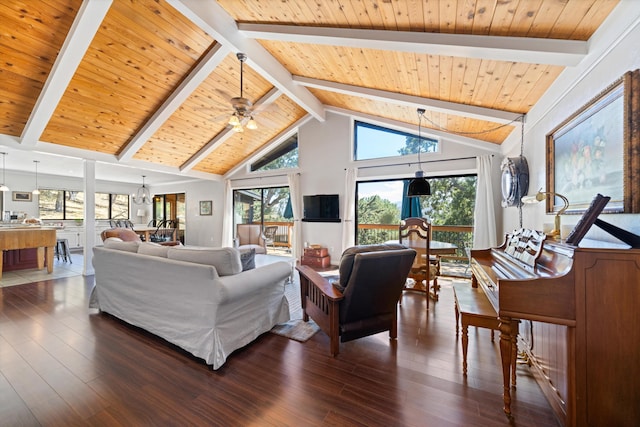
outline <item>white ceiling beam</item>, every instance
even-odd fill
[[[398,130],[406,131],[418,134],[418,126],[395,120],[382,117],[336,107],[327,106],[326,111],[339,114],[363,121],[376,124]],[[498,153],[500,152],[500,145],[473,138],[437,130],[423,126],[421,132],[423,137],[431,136],[442,140],[454,142],[475,148],[478,148]],[[514,125],[519,129],[518,124]]]
[[[293,84],[291,75],[285,67],[279,62],[263,47],[256,41],[248,38],[239,32],[236,23],[230,15],[214,0],[203,1],[199,0],[167,0],[172,6],[198,26],[215,38],[217,42],[236,52],[242,52],[248,55],[247,64],[296,103],[319,121],[324,121],[324,106],[312,93],[302,86]]]
[[[434,111],[468,117],[481,120],[490,121],[502,124],[507,124],[519,119],[523,114],[500,110],[421,97],[345,84],[329,81],[299,76],[293,76],[294,82],[304,86],[346,95],[360,97],[381,102],[387,102],[399,105],[415,108],[421,107]]]
[[[89,46],[98,30],[112,3],[112,0],[89,0],[83,1],[44,85],[21,135],[20,142],[26,146],[34,146],[39,140],[77,69]]]
[[[232,128],[228,126],[206,144],[185,162],[180,167],[180,171],[190,171],[194,166],[205,158],[234,134]],[[275,101],[281,94],[281,93],[277,87],[274,87],[255,103],[253,107],[253,111],[258,111],[262,105],[266,105]]]
[[[217,44],[203,57],[192,71],[171,94],[165,101],[124,148],[118,156],[119,161],[127,161],[133,158],[135,154],[146,142],[163,124],[215,69],[224,59],[229,53],[228,49],[219,44]]]
[[[383,50],[472,58],[564,66],[575,66],[588,54],[588,42],[584,41],[534,38],[438,33],[319,27],[285,25],[240,23],[238,27],[241,34],[251,39],[269,40]]]

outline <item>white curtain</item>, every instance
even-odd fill
[[[494,206],[494,201],[491,174],[492,176],[492,156],[488,155],[476,157],[477,171],[477,183],[474,218],[473,249],[482,249],[497,246],[496,229],[496,220]]]
[[[345,191],[343,201],[343,210],[344,214],[342,230],[342,251],[355,245],[355,192],[357,169],[355,168],[347,168],[345,172]]]
[[[231,181],[226,179],[226,183],[224,193],[224,205],[222,210],[223,214],[222,241],[220,246],[227,247],[233,247],[233,240],[235,237],[235,230],[233,230],[233,202],[232,197],[233,193],[231,187]]]
[[[292,256],[294,260],[299,259],[302,254],[302,232],[301,228],[302,208],[302,197],[300,191],[300,177],[299,173],[289,173],[287,176],[290,194],[294,225],[293,227],[292,244]]]

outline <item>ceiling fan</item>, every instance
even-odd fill
[[[236,55],[240,63],[240,96],[231,98],[230,102],[233,109],[233,113],[229,119],[228,124],[232,126],[234,132],[244,132],[243,122],[247,122],[245,125],[247,129],[252,130],[257,129],[257,124],[252,115],[252,107],[253,105],[251,101],[243,96],[243,65],[247,58],[246,54],[239,52]]]

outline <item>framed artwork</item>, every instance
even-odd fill
[[[637,125],[640,113],[640,94],[636,88],[640,81],[640,70],[628,72],[562,123],[546,136],[547,192],[559,193],[567,197],[570,205],[566,213],[583,214],[589,207],[595,194],[607,195],[611,199],[602,212],[613,213],[640,213],[640,155],[640,131]],[[563,205],[558,198],[547,198],[547,213],[559,212]]]
[[[30,192],[21,192],[16,191],[12,192],[12,200],[15,201],[20,201],[31,202],[32,200],[32,193]]]
[[[202,216],[212,215],[212,201],[200,201],[199,204],[199,214]]]

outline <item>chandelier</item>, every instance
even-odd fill
[[[132,197],[134,204],[143,204],[150,205],[152,204],[152,200],[149,189],[145,186],[145,175],[142,175],[142,185]]]

